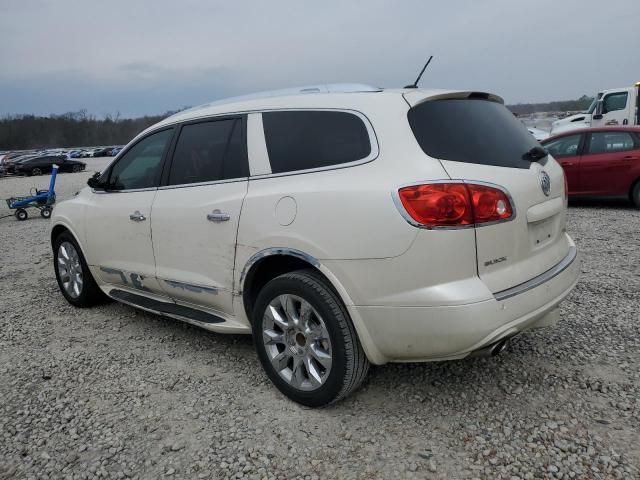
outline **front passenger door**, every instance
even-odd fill
[[[580,192],[580,179],[579,175],[580,159],[580,153],[582,146],[583,133],[563,136],[544,145],[549,152],[561,165],[567,178],[568,190],[568,194],[575,194]]]
[[[86,258],[102,281],[118,288],[150,293],[163,293],[155,277],[155,264],[151,239],[151,208],[161,176],[163,161],[174,132],[173,127],[146,136],[131,147],[111,166],[104,172],[99,181],[101,188],[92,190],[86,210],[85,228],[86,246]]]

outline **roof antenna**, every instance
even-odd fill
[[[426,69],[432,60],[433,59],[433,55],[431,55],[418,76],[414,83],[406,86],[403,88],[411,88],[413,89],[418,88],[418,83]]]

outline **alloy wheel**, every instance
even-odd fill
[[[309,302],[298,296],[287,294],[283,294],[273,299],[266,308],[263,319],[262,328],[262,335],[267,355],[273,367],[287,383],[298,390],[311,391],[320,388],[326,381],[331,370],[332,362],[332,345],[325,322]]]
[[[75,299],[81,295],[84,283],[82,267],[79,255],[75,247],[70,242],[66,242],[61,243],[58,249],[57,262],[57,266],[60,280],[65,291],[69,296]]]

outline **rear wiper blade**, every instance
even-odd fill
[[[523,154],[522,158],[525,160],[531,161],[533,162],[544,158],[548,155],[548,151],[543,147],[538,145],[533,147],[525,153]]]

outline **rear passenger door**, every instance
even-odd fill
[[[159,189],[153,205],[153,212],[151,224],[156,265],[156,275],[166,293],[177,302],[207,308],[226,314],[232,314],[233,275],[238,224],[243,203],[247,190],[249,171],[245,135],[245,117],[234,116],[187,123],[182,125],[173,150],[171,162],[163,175],[163,185]]]
[[[632,133],[613,130],[588,133],[584,154],[581,159],[581,182],[584,195],[628,195],[629,179],[634,160],[639,156],[637,141]]]

